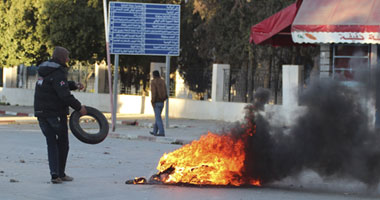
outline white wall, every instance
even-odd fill
[[[297,65],[283,65],[282,78],[282,85],[283,99],[282,101],[284,106],[287,107],[298,106],[298,101],[299,91],[303,84],[303,80],[302,76],[303,72],[303,66]]]
[[[174,117],[196,119],[210,119],[217,120],[232,121],[241,120],[244,116],[244,107],[248,104],[244,103],[222,102],[201,101],[185,99],[181,99],[171,98],[169,101],[169,116]]]
[[[229,70],[230,69],[230,65],[228,64],[213,64],[212,81],[212,86],[211,93],[212,91],[211,97],[212,101],[218,102],[219,101],[223,101],[224,92],[225,88],[225,80],[224,78],[225,70]]]
[[[244,107],[248,104],[244,103],[222,102],[200,101],[187,99],[171,98],[169,100],[169,117],[179,118],[202,119],[233,121],[241,120],[244,116]],[[118,113],[127,114],[144,114],[153,115],[153,110],[151,104],[150,97],[130,95],[118,95]],[[10,103],[11,105],[32,106],[34,99],[34,90],[30,89],[12,88],[0,88],[0,97],[1,102]],[[77,92],[72,92],[73,95],[85,105],[94,107],[104,112],[111,112],[109,94],[101,94]]]
[[[216,89],[216,85],[224,86],[216,80],[213,80],[213,91],[218,91],[218,94],[213,93],[213,101],[200,101],[188,99],[174,98],[169,98],[169,117],[180,118],[217,120],[232,121],[230,122],[241,120],[244,118],[244,108],[248,104],[246,103],[225,102],[215,96],[222,96],[223,90]],[[151,104],[151,100],[149,96],[126,95],[118,95],[118,107],[117,112],[124,114],[144,114],[153,115],[154,113]],[[293,120],[303,109],[297,106],[297,98],[294,98],[289,102],[290,106],[266,105],[266,110],[265,114],[269,118],[273,118],[272,122],[277,120],[285,126],[292,122]],[[33,105],[34,97],[34,89],[9,88],[0,88],[0,102],[9,103],[12,105],[29,106]],[[110,104],[110,98],[109,94],[103,94],[76,92],[72,92],[75,97],[85,105],[94,107],[104,112],[111,112]],[[296,81],[294,85],[284,84],[283,94],[283,98],[291,98],[288,96],[294,96],[298,90],[297,84],[301,81]],[[221,70],[218,77],[222,79],[223,69],[230,67],[227,65],[220,65],[213,68],[216,70]],[[289,80],[298,79],[298,74],[295,78],[293,73],[289,73]],[[296,68],[299,71],[299,66],[288,68],[290,69]],[[285,67],[285,72],[289,69]],[[213,76],[213,79],[215,78],[218,76]],[[219,74],[215,72],[214,74]]]
[[[0,101],[5,103],[9,103],[12,105],[18,105],[23,106],[21,105],[29,106],[33,105],[34,99],[34,90],[29,89],[15,88],[6,88],[0,87]]]

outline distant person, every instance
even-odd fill
[[[165,136],[165,132],[161,115],[164,105],[165,100],[168,98],[166,85],[164,80],[160,77],[160,72],[156,70],[152,72],[153,76],[153,80],[151,80],[151,102],[154,110],[155,118],[155,123],[153,128],[153,132],[150,132],[151,135],[158,136]]]
[[[69,113],[69,106],[78,111],[83,115],[87,114],[85,107],[71,94],[70,90],[83,89],[83,84],[71,81],[67,81],[68,67],[66,63],[70,61],[69,56],[69,51],[62,47],[57,46],[55,49],[51,60],[43,62],[38,68],[38,80],[35,87],[34,104],[34,109],[35,115],[38,119],[39,125],[43,133],[46,138],[50,173],[52,183],[62,183],[62,181],[72,181],[73,178],[65,174],[65,170],[69,147],[67,116]]]

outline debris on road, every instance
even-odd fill
[[[124,120],[126,121],[122,121],[122,124],[125,125],[137,126],[140,124],[136,121],[138,120],[130,121]]]
[[[17,181],[19,180],[13,179],[8,180],[12,183],[16,183],[20,181]]]

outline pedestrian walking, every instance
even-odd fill
[[[73,178],[65,174],[65,170],[69,147],[67,119],[69,112],[69,106],[78,111],[84,116],[87,112],[85,108],[71,93],[70,90],[83,89],[83,84],[67,80],[68,67],[66,64],[69,60],[69,51],[63,47],[56,46],[51,60],[43,62],[38,68],[38,78],[35,89],[34,100],[34,111],[39,123],[42,132],[46,138],[49,166],[52,183],[62,183],[62,181],[72,181]]]
[[[153,129],[153,132],[150,132],[151,135],[158,136],[165,136],[165,132],[161,115],[164,105],[165,100],[168,98],[166,85],[164,80],[160,77],[160,72],[156,70],[152,72],[153,76],[153,80],[151,80],[151,101],[155,116],[155,121]]]

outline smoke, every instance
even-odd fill
[[[257,109],[258,110],[264,110],[264,108],[265,104],[269,101],[270,95],[270,90],[262,88],[259,88],[256,92],[254,96],[254,98],[253,107]]]
[[[284,179],[286,177],[299,175],[303,170],[312,170],[324,178],[331,178],[352,179],[360,181],[370,186],[376,186],[380,180],[380,137],[370,125],[372,121],[368,116],[369,108],[366,98],[376,96],[375,84],[368,81],[360,83],[354,88],[337,81],[324,79],[326,80],[315,80],[300,94],[300,104],[305,107],[305,112],[297,119],[293,126],[288,129],[273,126],[257,111],[264,108],[263,104],[269,99],[268,91],[261,90],[255,95],[256,100],[252,105],[247,107],[245,122],[256,126],[256,133],[247,140],[246,147],[245,176],[250,178],[259,179],[264,184]],[[235,129],[231,131],[236,135],[245,131],[240,129]]]

